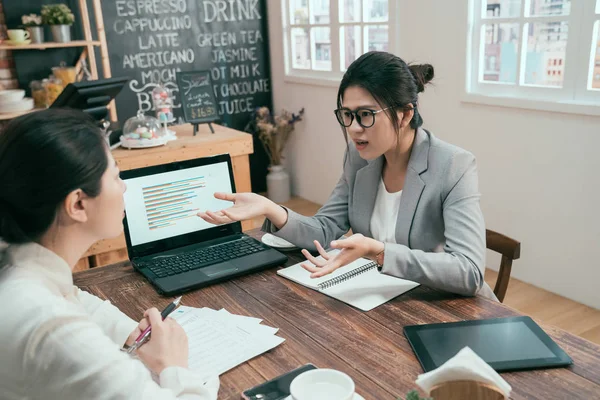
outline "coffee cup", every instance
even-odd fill
[[[355,385],[352,379],[346,373],[331,369],[315,369],[303,373],[297,376],[292,382],[290,386],[290,392],[293,400],[352,400],[355,392]]]
[[[18,42],[23,42],[28,39],[29,39],[30,35],[28,31],[21,29],[12,29],[7,31],[8,36],[11,41]]]

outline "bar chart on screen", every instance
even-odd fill
[[[198,216],[198,212],[211,211],[218,211],[231,206],[230,202],[220,200],[213,197],[215,192],[231,193],[233,188],[228,164],[224,162],[208,165],[125,179],[127,189],[124,194],[125,208],[132,245],[138,245],[215,227]]]
[[[144,187],[142,189],[148,227],[150,230],[154,230],[168,227],[176,224],[183,219],[195,217],[199,210],[194,204],[194,199],[198,197],[198,191],[206,187],[206,182],[203,175],[197,177]]]

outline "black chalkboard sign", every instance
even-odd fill
[[[257,107],[265,106],[272,108],[266,0],[158,0],[148,1],[126,0],[101,1],[105,25],[110,64],[113,76],[128,76],[132,78],[128,85],[117,98],[117,109],[120,122],[137,114],[138,108],[148,113],[153,111],[151,92],[160,82],[174,92],[174,117],[183,119],[184,114],[176,78],[178,72],[209,71],[220,124],[239,130],[243,130]],[[268,161],[258,136],[254,138],[254,155],[250,158],[253,190],[264,190]]]
[[[181,104],[185,121],[195,125],[202,123],[209,123],[218,120],[219,116],[210,77],[210,71],[195,71],[191,72],[177,72],[177,82]],[[193,133],[196,133],[196,125]],[[211,131],[214,133],[211,125]]]

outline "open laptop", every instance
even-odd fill
[[[230,156],[228,154],[125,171],[120,174],[128,187],[124,195],[126,215],[124,223],[128,254],[134,268],[147,278],[161,294],[172,295],[266,268],[284,264],[287,260],[286,256],[255,239],[243,234],[240,222],[216,226],[208,223],[196,215],[200,211],[216,211],[232,206],[231,202],[215,199],[213,195],[217,192],[236,193]]]

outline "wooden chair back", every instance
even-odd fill
[[[501,303],[504,300],[509,282],[513,261],[520,258],[521,243],[518,241],[494,231],[488,229],[486,232],[486,247],[491,250],[501,254],[502,257],[498,273],[498,277],[493,291]]]

